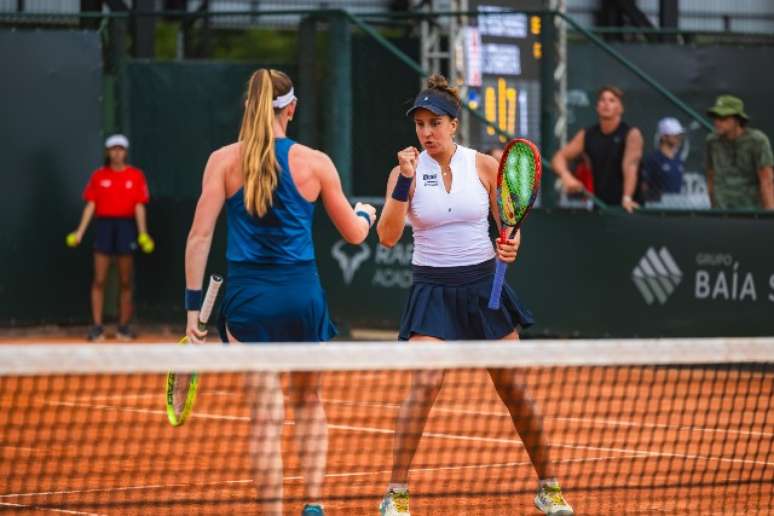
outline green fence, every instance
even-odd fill
[[[63,236],[76,227],[82,206],[81,193],[91,173],[101,163],[102,89],[100,40],[96,33],[64,31],[0,31],[0,63],[5,71],[0,98],[0,179],[3,185],[0,206],[0,325],[20,324],[32,321],[66,322],[83,318],[91,272],[86,262],[65,248]]]

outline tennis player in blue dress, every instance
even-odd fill
[[[377,216],[374,207],[359,203],[352,207],[343,193],[338,174],[329,156],[286,138],[286,129],[295,112],[297,102],[289,76],[277,70],[260,69],[253,74],[249,82],[239,141],[213,152],[205,168],[201,193],[187,242],[185,260],[186,285],[187,335],[193,342],[202,342],[206,335],[197,329],[203,279],[217,218],[225,203],[227,212],[227,277],[219,327],[224,342],[319,342],[331,339],[337,332],[331,320],[317,270],[312,237],[313,204],[318,198],[343,238],[354,245],[364,241]],[[283,393],[277,373],[254,373],[248,376],[246,390],[251,412],[251,453],[254,458],[260,514],[282,515],[283,472],[280,446],[284,419]],[[319,373],[291,373],[288,398],[295,415],[294,435],[305,482],[305,516],[322,515],[321,494],[328,445],[326,417],[319,396]]]
[[[519,329],[533,325],[533,317],[508,285],[504,285],[500,310],[491,310],[487,306],[494,274],[494,256],[508,263],[514,262],[520,243],[520,231],[513,239],[493,245],[489,235],[489,214],[499,221],[495,196],[498,162],[492,157],[455,143],[454,138],[459,122],[460,101],[456,89],[450,88],[445,77],[433,74],[407,114],[413,119],[417,137],[424,150],[408,147],[398,153],[398,164],[389,175],[386,201],[377,229],[381,244],[391,247],[401,238],[407,219],[411,223],[413,235],[412,286],[401,320],[399,338],[407,341],[482,340],[487,338],[517,342]],[[541,417],[517,371],[490,368],[489,373],[499,396],[509,410],[514,427],[521,437],[539,479],[535,505],[543,513],[554,516],[572,516],[573,510],[564,499],[554,474]],[[394,441],[391,479],[380,507],[380,516],[409,516],[408,474],[428,416],[444,380],[444,371],[428,370],[413,373],[410,393],[399,410]]]

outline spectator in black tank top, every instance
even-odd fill
[[[563,188],[567,193],[575,193],[583,191],[583,185],[570,171],[568,163],[584,155],[588,158],[593,176],[594,194],[609,205],[620,205],[630,214],[640,205],[634,200],[638,179],[638,171],[643,149],[643,138],[639,129],[631,126],[622,120],[623,108],[623,92],[615,86],[604,86],[599,90],[596,108],[599,122],[593,126],[580,130],[573,139],[554,155],[551,163],[554,171],[561,179]]]

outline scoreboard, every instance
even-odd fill
[[[464,101],[486,118],[487,123],[482,123],[472,117],[468,121],[469,145],[482,151],[490,147],[501,146],[507,140],[495,132],[495,127],[514,135],[528,138],[539,144],[540,140],[540,69],[542,53],[541,40],[542,20],[540,16],[508,11],[516,9],[539,10],[544,8],[543,0],[469,0],[469,10],[480,14],[470,18],[470,24],[463,28],[462,40],[463,58],[463,80],[466,93]]]

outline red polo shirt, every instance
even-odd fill
[[[141,170],[128,165],[123,171],[117,171],[106,166],[94,171],[83,193],[84,201],[95,201],[95,214],[99,217],[133,217],[136,204],[146,204],[149,200],[149,192],[144,175]]]

